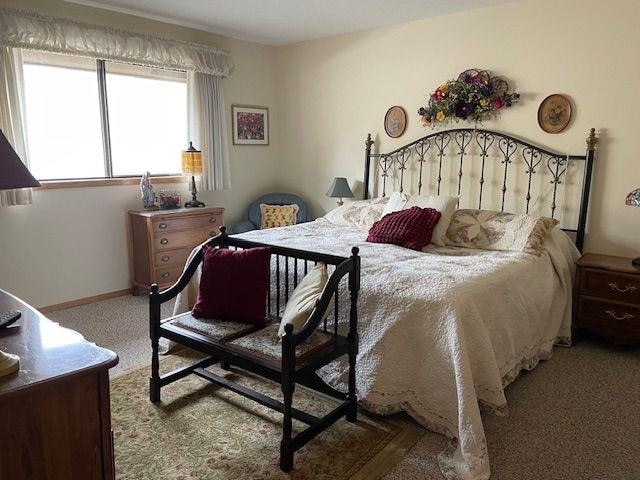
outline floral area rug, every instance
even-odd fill
[[[424,433],[422,429],[403,417],[376,417],[359,412],[357,423],[353,424],[341,419],[297,452],[294,459],[294,470],[288,475],[279,470],[279,444],[281,437],[281,414],[195,376],[191,375],[162,389],[162,401],[154,405],[148,399],[149,368],[142,368],[115,378],[111,387],[112,419],[115,441],[116,477],[120,480],[138,479],[161,480],[204,479],[208,480],[245,479],[265,480],[270,479],[329,479],[372,480],[382,477]],[[326,414],[339,404],[336,400],[297,385],[294,397],[294,407],[318,416]],[[280,385],[239,370],[224,371],[213,365],[209,370],[281,400]],[[197,357],[189,352],[162,358],[161,369],[166,372],[194,361]],[[294,432],[299,432],[306,426],[294,420]]]

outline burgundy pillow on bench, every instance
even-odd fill
[[[192,311],[193,317],[226,320],[261,325],[268,323],[266,316],[266,304],[270,263],[270,248],[262,247],[240,250],[221,249],[205,247],[203,253],[202,271],[197,300]]]
[[[433,208],[421,208],[416,206],[408,209],[402,210],[385,215],[370,228],[367,241],[375,243],[386,243],[393,244],[416,250],[421,250],[430,243],[433,231],[442,214]]]

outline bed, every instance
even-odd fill
[[[246,240],[336,255],[358,246],[362,262],[360,295],[358,305],[360,342],[357,360],[357,392],[360,405],[380,415],[404,411],[428,429],[447,435],[451,445],[439,458],[443,474],[448,478],[485,479],[490,477],[489,458],[480,413],[483,408],[501,416],[508,413],[504,389],[524,369],[533,369],[539,361],[550,357],[554,345],[571,345],[571,298],[574,263],[584,243],[590,186],[597,140],[593,129],[588,138],[586,155],[569,155],[553,152],[502,133],[478,129],[456,129],[433,133],[386,154],[373,153],[371,137],[367,137],[365,153],[364,199],[375,197],[368,214],[382,208],[390,191],[438,192],[446,191],[459,194],[461,206],[546,213],[562,222],[547,238],[540,257],[521,252],[429,246],[422,253],[391,245],[366,243],[367,230],[357,223],[337,225],[326,218],[294,226],[255,231],[239,235]],[[322,378],[335,387],[345,389],[347,365],[337,361],[321,371]],[[197,293],[198,275],[177,298],[175,314],[190,310]],[[271,269],[285,279],[281,284],[293,285],[292,275],[298,275],[300,266],[275,263]],[[338,324],[342,326],[349,313],[337,310]]]

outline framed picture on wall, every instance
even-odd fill
[[[259,106],[239,105],[233,104],[232,109],[233,141],[233,145],[269,145],[269,129],[268,108]]]

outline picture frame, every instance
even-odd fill
[[[571,102],[567,96],[560,94],[553,94],[546,97],[541,103],[538,110],[538,122],[541,129],[547,133],[554,134],[562,132],[568,125],[571,119],[572,111]]]
[[[267,107],[250,105],[243,105],[233,104],[232,109],[233,145],[248,145],[269,146],[269,111]]]
[[[404,108],[400,106],[393,106],[385,113],[384,124],[384,129],[388,136],[392,138],[397,138],[403,135],[407,127],[407,114]]]

